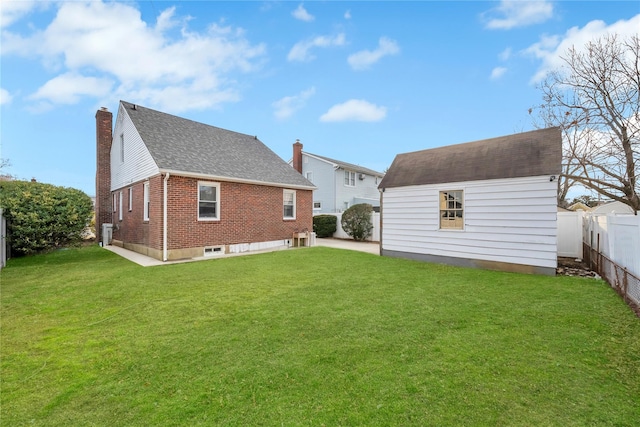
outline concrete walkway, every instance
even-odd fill
[[[128,260],[144,267],[164,265],[179,263],[192,262],[217,258],[222,258],[255,254],[280,250],[302,249],[304,248],[294,248],[280,247],[262,251],[256,251],[233,254],[228,254],[212,257],[201,257],[164,262],[156,259],[118,246],[109,245],[104,247],[105,249],[115,253]],[[379,243],[375,242],[357,242],[352,240],[348,240],[328,238],[316,238],[316,246],[321,246],[366,252],[372,254],[379,255]]]

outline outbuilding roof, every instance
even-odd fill
[[[397,155],[380,184],[379,189],[407,186],[495,179],[550,175],[559,175],[561,171],[562,139],[560,128],[554,127],[483,140],[412,152]]]
[[[168,114],[124,101],[119,101],[125,110],[157,165],[159,169],[178,174],[199,175],[245,182],[251,182],[300,188],[315,189],[314,185],[296,171],[255,136],[231,131]]]

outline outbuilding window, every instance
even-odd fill
[[[464,227],[463,190],[457,190],[453,191],[440,191],[440,229],[463,229]]]
[[[198,187],[198,220],[207,221],[216,221],[220,219],[220,214],[219,210],[220,202],[220,184],[211,182],[199,182]]]

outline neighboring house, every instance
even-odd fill
[[[315,187],[255,137],[207,125],[121,101],[112,134],[112,114],[104,109],[97,111],[96,229],[100,234],[102,223],[113,223],[113,243],[162,260],[169,260],[247,251],[289,244],[295,232],[312,231],[312,192]]]
[[[571,211],[583,211],[587,212],[592,210],[592,208],[581,202],[577,202],[568,207],[566,210]]]
[[[381,254],[463,266],[554,275],[557,263],[557,178],[561,171],[562,142],[560,130],[556,127],[502,137],[397,155],[379,187],[382,192],[381,231]]]
[[[618,214],[634,214],[633,209],[628,205],[622,202],[618,201],[612,201],[605,203],[601,204],[591,209],[591,213],[595,215]]]
[[[293,157],[290,164],[317,187],[313,194],[313,208],[314,214],[342,212],[354,204],[369,203],[378,211],[380,204],[380,198],[378,186],[384,174],[364,167],[305,152],[302,150],[303,146],[298,140],[293,145]]]

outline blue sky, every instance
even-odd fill
[[[3,1],[0,7],[0,125],[1,157],[12,164],[1,173],[95,193],[95,111],[104,106],[116,114],[119,99],[235,131],[256,136],[281,157],[289,161],[296,138],[303,142],[305,151],[384,171],[399,153],[495,137],[534,129],[528,109],[542,102],[537,85],[547,72],[557,67],[565,50],[613,31],[624,36],[640,32],[640,3],[636,1],[412,1],[402,2],[284,1],[268,2],[168,1],[110,2]]]

